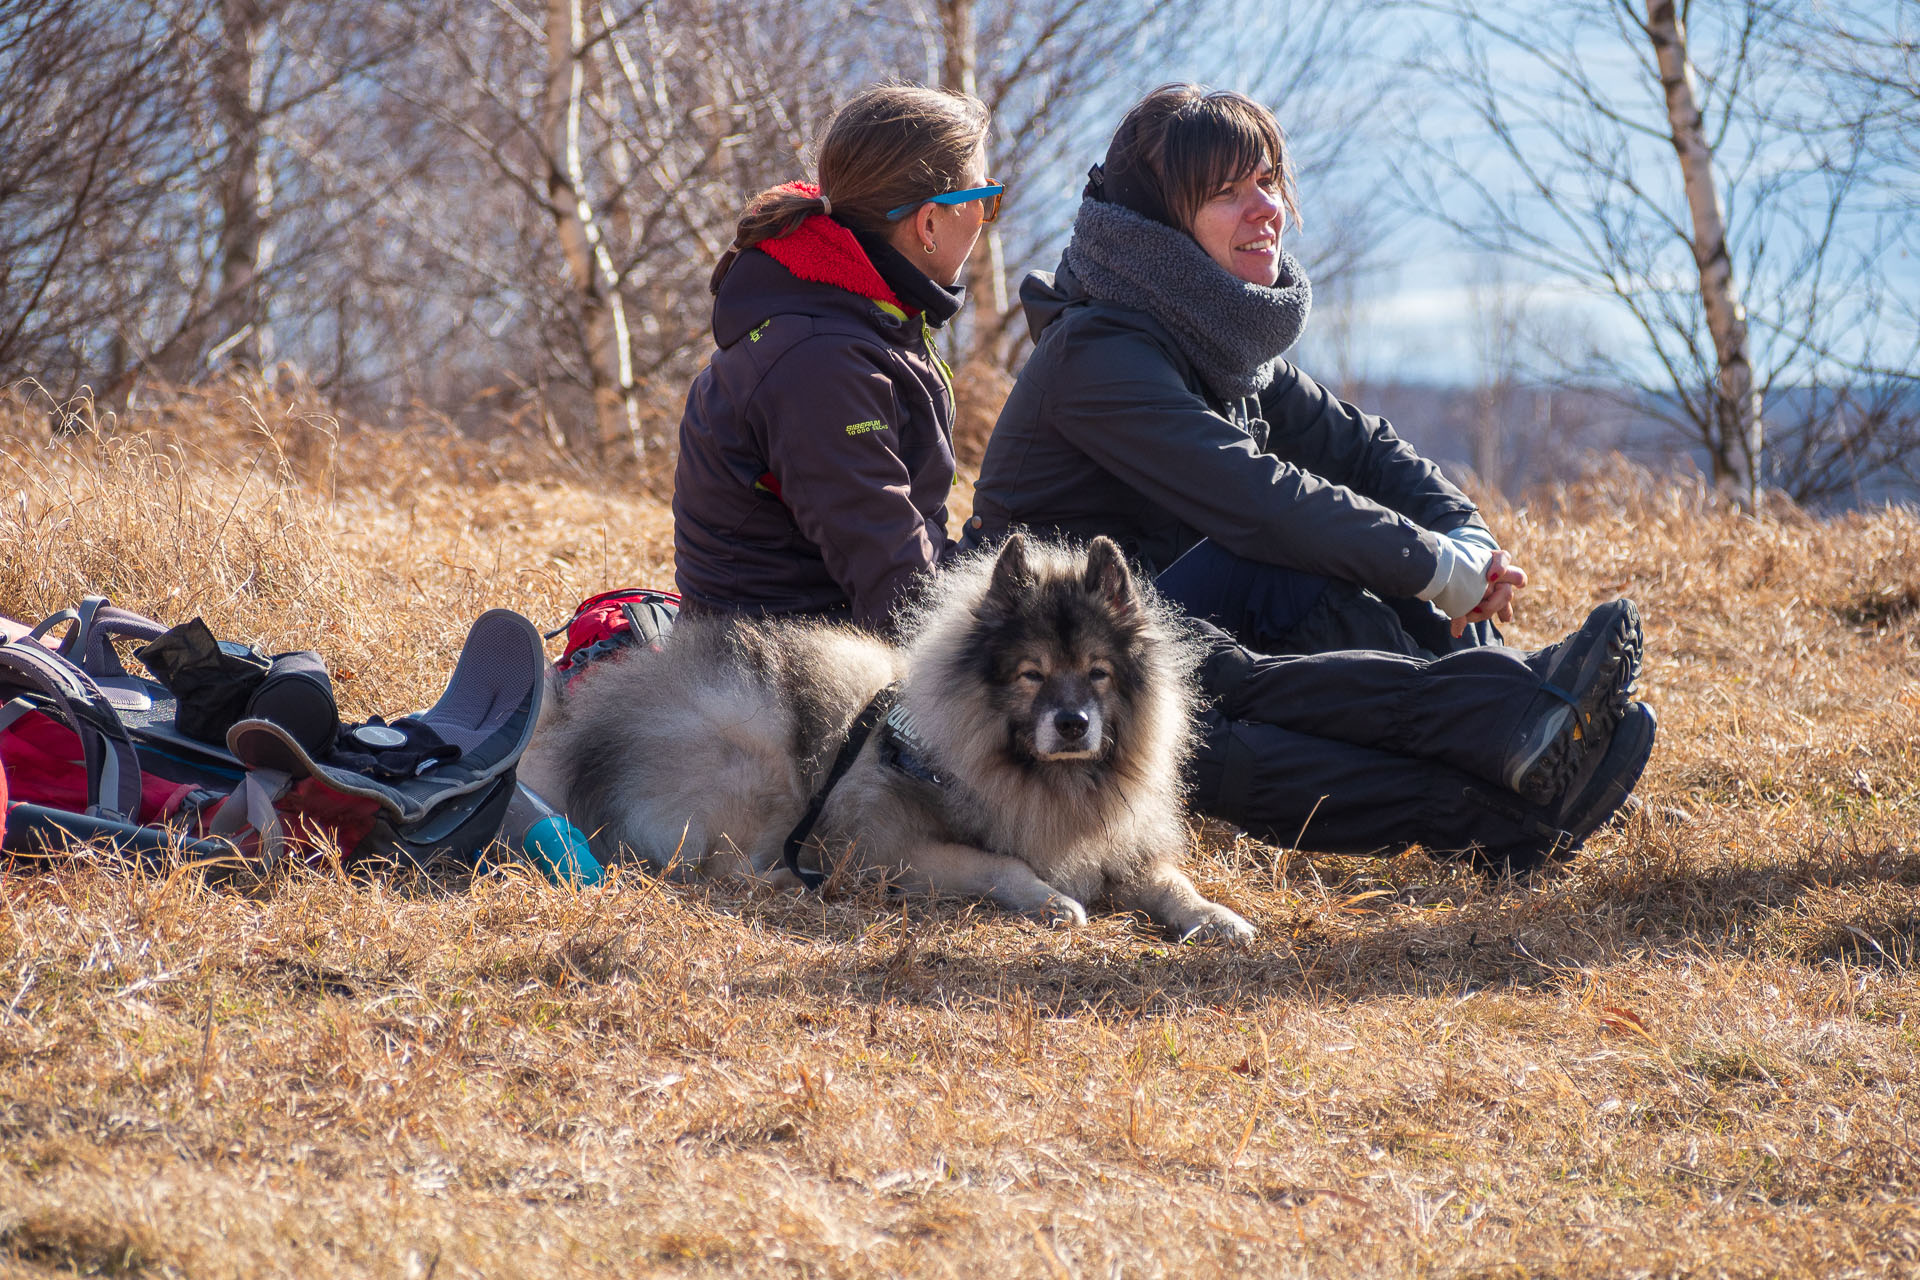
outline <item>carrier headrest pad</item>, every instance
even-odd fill
[[[446,689],[434,706],[419,717],[445,739],[469,754],[488,756],[488,761],[468,760],[475,768],[484,768],[495,760],[516,761],[531,736],[544,691],[547,662],[541,636],[531,622],[512,610],[495,609],[484,612],[472,627]]]

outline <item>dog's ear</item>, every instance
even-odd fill
[[[1118,545],[1105,535],[1094,538],[1088,549],[1084,585],[1089,593],[1121,614],[1131,614],[1137,606],[1137,596],[1131,572]]]
[[[1037,578],[1028,558],[1025,538],[1016,532],[1007,538],[997,557],[983,607],[991,611],[1008,612],[1014,607],[1020,597],[1033,589],[1037,584]]]

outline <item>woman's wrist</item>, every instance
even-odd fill
[[[1464,617],[1480,604],[1487,591],[1487,572],[1494,550],[1460,538],[1454,533],[1434,535],[1437,543],[1438,561],[1434,575],[1419,597],[1432,603],[1450,619]]]
[[[1456,541],[1484,548],[1489,554],[1500,549],[1500,544],[1490,530],[1478,524],[1467,524],[1447,531],[1444,536]]]

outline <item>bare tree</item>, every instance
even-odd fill
[[[193,189],[208,157],[200,143],[194,58],[181,35],[178,16],[161,15],[143,4],[90,0],[0,0],[0,383],[32,376],[60,395],[75,391],[86,369],[129,360],[129,333],[152,308],[162,283],[192,291],[201,277],[175,238],[154,232],[191,216],[181,191]]]
[[[1827,123],[1861,133],[1876,161],[1896,173],[1910,172],[1920,161],[1920,0],[1826,0],[1793,12],[1791,42],[1795,56],[1818,70],[1824,91],[1821,105]],[[1902,189],[1893,193],[1910,211],[1916,204],[1914,192]]]
[[[1691,223],[1691,243],[1698,272],[1698,291],[1718,365],[1711,455],[1715,464],[1714,481],[1751,504],[1757,503],[1764,440],[1759,397],[1754,387],[1745,311],[1734,278],[1712,148],[1697,101],[1685,25],[1672,0],[1647,0],[1646,33],[1654,48],[1673,145],[1679,161]]]
[[[1524,359],[1522,331],[1527,322],[1525,297],[1500,260],[1483,256],[1476,261],[1476,268],[1469,281],[1469,305],[1478,355],[1467,436],[1470,466],[1482,482],[1500,490],[1509,490],[1522,473],[1524,458],[1516,457],[1512,426],[1525,391],[1523,384]]]
[[[986,226],[978,250],[968,262],[967,280],[977,313],[991,317],[989,323],[975,325],[975,350],[968,355],[978,359],[990,355],[984,348],[993,342],[999,330],[998,319],[1009,311],[1001,227],[997,223]],[[943,52],[940,83],[944,88],[978,97],[978,0],[936,0]],[[986,158],[986,172],[993,171],[993,156],[990,144]]]
[[[273,357],[270,322],[277,286],[321,275],[351,226],[332,190],[280,136],[331,111],[336,131],[353,126],[338,96],[365,63],[384,54],[368,36],[387,0],[312,0],[289,11],[276,0],[197,0],[163,7],[140,0],[62,0],[26,5],[0,0],[0,342],[0,372],[36,378],[59,395],[90,386],[108,405],[124,401],[141,378],[186,382],[225,362],[260,368]],[[285,296],[296,339],[314,314],[298,287]],[[284,219],[294,231],[289,252],[274,253],[275,229]],[[288,183],[276,183],[276,167],[287,167]],[[356,23],[337,21],[351,7]]]
[[[1780,0],[1739,0],[1679,5],[1650,0],[1644,17],[1630,0],[1568,0],[1546,24],[1528,7],[1504,0],[1427,0],[1404,8],[1439,20],[1437,37],[1412,63],[1440,93],[1440,103],[1412,133],[1423,159],[1402,169],[1410,202],[1522,269],[1573,282],[1620,311],[1640,338],[1631,349],[1588,350],[1562,362],[1560,376],[1596,389],[1609,389],[1692,437],[1717,485],[1749,502],[1760,484],[1777,484],[1803,500],[1825,497],[1902,460],[1920,436],[1920,420],[1907,413],[1864,414],[1873,440],[1831,416],[1837,399],[1856,404],[1877,383],[1889,390],[1874,401],[1886,409],[1915,352],[1915,329],[1890,307],[1877,256],[1901,223],[1871,162],[1870,138],[1820,109],[1828,83],[1821,68],[1798,55],[1799,9]]]
[[[559,242],[577,300],[584,362],[589,371],[594,405],[597,453],[604,459],[623,445],[637,455],[643,452],[622,280],[588,195],[582,150],[581,123],[586,47],[581,0],[548,0],[546,18],[546,83],[542,133],[548,153],[547,194]]]
[[[823,118],[824,78],[842,73],[833,61],[859,40],[841,5],[779,0],[727,4],[708,0],[551,0],[532,13],[507,0],[445,0],[411,59],[383,74],[384,112],[412,123],[393,143],[389,170],[424,139],[458,164],[426,163],[420,174],[380,197],[409,244],[448,267],[441,277],[448,291],[484,299],[490,323],[468,324],[468,392],[438,391],[497,401],[504,382],[506,399],[536,408],[556,437],[582,449],[638,449],[660,418],[642,419],[642,407],[678,406],[678,386],[697,364],[711,310],[705,283],[748,193],[798,174],[805,140]],[[485,233],[447,235],[437,216],[450,199],[469,208],[468,225]],[[806,63],[790,57],[796,43],[810,50]],[[578,424],[593,421],[591,441]]]
[[[1323,228],[1307,249],[1309,273],[1326,280],[1359,264],[1361,247],[1378,243],[1378,209],[1332,196],[1343,187],[1330,179],[1349,155],[1370,97],[1354,72],[1379,7],[1373,0],[1299,0],[1284,7],[1234,0],[935,0],[899,34],[894,66],[911,67],[917,46],[930,79],[980,95],[995,116],[989,161],[993,176],[1010,184],[1006,219],[990,230],[969,268],[970,313],[964,322],[967,358],[1010,366],[1022,356],[1026,334],[1008,274],[1052,264],[1068,235],[1086,169],[1100,158],[1124,110],[1153,86],[1171,79],[1191,78],[1252,93],[1273,107],[1289,130],[1305,186],[1327,197]],[[1230,49],[1217,37],[1234,32]]]
[[[877,19],[868,77],[904,73],[982,98],[994,118],[988,145],[988,173],[1009,187],[1005,220],[988,228],[966,274],[971,304],[960,323],[962,359],[985,365],[1011,363],[1020,349],[1019,309],[1012,298],[1008,270],[1032,265],[1041,255],[1038,245],[1062,241],[1073,204],[1046,191],[1044,175],[1069,177],[1085,169],[1077,154],[1104,148],[1104,137],[1130,96],[1138,96],[1185,43],[1166,0],[931,0],[927,5]],[[1137,84],[1112,76],[1119,65],[1141,78]]]
[[[801,174],[834,107],[860,85],[889,76],[970,86],[995,111],[990,173],[1011,185],[1006,215],[977,256],[960,349],[1004,367],[1022,348],[1008,272],[1049,264],[1067,235],[1081,177],[1125,105],[1238,21],[1228,0],[1181,6],[1166,0],[641,0],[201,0],[0,0],[0,373],[37,376],[63,394],[86,384],[126,398],[142,383],[191,382],[227,366],[300,368],[340,404],[369,417],[424,403],[467,423],[533,422],[580,453],[632,452],[664,423],[710,340],[707,278],[749,193]],[[1293,40],[1330,22],[1273,29],[1274,84],[1295,85],[1319,73]],[[1318,131],[1271,93],[1300,141]],[[1296,12],[1331,15],[1334,0],[1314,0]]]
[[[1377,0],[1295,0],[1283,6],[1240,1],[1213,10],[1212,26],[1234,32],[1230,59],[1221,70],[1203,69],[1200,78],[1247,91],[1272,107],[1286,131],[1299,183],[1304,223],[1290,243],[1316,289],[1356,299],[1366,276],[1382,267],[1399,213],[1379,198],[1395,149],[1387,127],[1388,107],[1403,94],[1395,67],[1377,51],[1396,42],[1391,7]]]

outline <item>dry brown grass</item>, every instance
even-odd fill
[[[1389,861],[1313,858],[1202,830],[1194,862],[1202,885],[1263,927],[1249,951],[1176,948],[1120,917],[1058,934],[967,904],[685,891],[630,876],[581,894],[514,877],[467,885],[343,880],[302,872],[248,894],[86,867],[0,881],[0,1268],[17,1274],[499,1276],[661,1274],[1838,1276],[1920,1272],[1919,852],[1914,741],[1920,705],[1920,522],[1904,513],[1746,519],[1690,488],[1618,468],[1494,517],[1536,577],[1516,639],[1545,641],[1616,590],[1641,602],[1663,739],[1643,791],[1653,805],[1540,890],[1503,890],[1415,854]],[[302,406],[235,389],[120,433],[46,441],[40,412],[13,408],[0,423],[11,495],[0,515],[0,613],[37,616],[90,589],[172,619],[199,612],[225,634],[322,647],[358,709],[403,710],[438,691],[468,618],[500,603],[552,626],[589,590],[668,577],[671,535],[657,477],[584,474],[518,446],[347,431]]]

